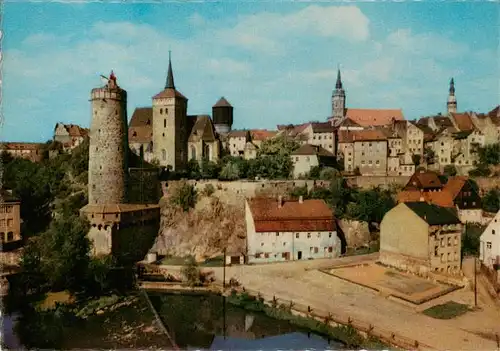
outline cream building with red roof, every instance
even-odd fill
[[[297,200],[285,200],[280,196],[278,199],[272,198],[260,198],[248,199],[245,204],[245,217],[247,233],[247,262],[252,263],[267,263],[280,261],[301,260],[320,258],[330,258],[340,256],[341,243],[337,236],[336,223],[332,211],[323,200],[305,200],[301,197]]]

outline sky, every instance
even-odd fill
[[[100,74],[108,75],[114,69],[119,85],[128,92],[128,118],[136,107],[151,106],[153,95],[163,90],[168,66],[168,53],[171,49],[176,88],[189,99],[188,114],[211,114],[211,108],[222,95],[234,106],[234,129],[249,128],[275,129],[278,124],[301,123],[308,121],[325,121],[331,114],[331,95],[335,85],[337,66],[341,69],[348,108],[401,108],[407,120],[445,111],[450,78],[454,77],[459,111],[487,112],[499,104],[500,88],[500,17],[498,4],[493,2],[356,2],[344,3],[303,1],[258,2],[254,1],[237,2],[229,1],[171,2],[151,4],[100,3],[6,2],[3,6],[3,125],[0,132],[0,140],[42,142],[51,139],[56,122],[71,123],[89,127],[91,118],[89,97],[91,89],[102,85]]]

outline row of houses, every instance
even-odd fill
[[[431,171],[419,171],[412,176],[397,198],[398,204],[385,215],[380,226],[380,262],[389,266],[421,275],[432,273],[460,277],[462,253],[461,242],[466,223],[483,223],[483,215],[480,196],[470,180],[465,177],[453,177],[445,181],[436,173]],[[342,238],[336,219],[332,211],[323,200],[286,199],[279,198],[254,198],[246,200],[245,209],[245,217],[247,233],[247,247],[246,258],[249,263],[266,263],[283,261],[338,257],[342,252]],[[500,260],[500,212],[491,221],[481,237],[481,259],[485,266],[495,270],[499,268]]]

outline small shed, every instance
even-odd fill
[[[228,265],[241,264],[241,265],[245,264],[245,257],[244,253],[236,251],[232,252],[227,252],[226,255],[226,265]]]

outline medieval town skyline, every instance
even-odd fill
[[[492,4],[380,4],[357,4],[346,6],[327,4],[242,4],[226,3],[224,7],[213,4],[117,5],[85,4],[22,4],[6,3],[5,7],[3,49],[4,116],[3,139],[42,142],[51,138],[55,123],[64,122],[89,127],[88,90],[101,85],[100,74],[107,74],[113,69],[121,86],[128,91],[128,119],[136,107],[151,106],[151,99],[165,84],[170,49],[177,87],[189,100],[188,114],[211,114],[211,108],[222,95],[235,107],[233,129],[258,128],[275,129],[277,125],[316,120],[325,121],[331,114],[331,96],[335,86],[338,64],[341,69],[347,107],[402,109],[407,120],[445,112],[450,78],[454,78],[459,111],[488,112],[498,103],[498,68],[496,64],[497,33],[490,33],[499,17]],[[17,23],[20,16],[26,16],[28,25],[21,28]],[[401,9],[406,10],[405,15],[398,17]],[[172,16],[171,21],[161,21],[167,16]]]

